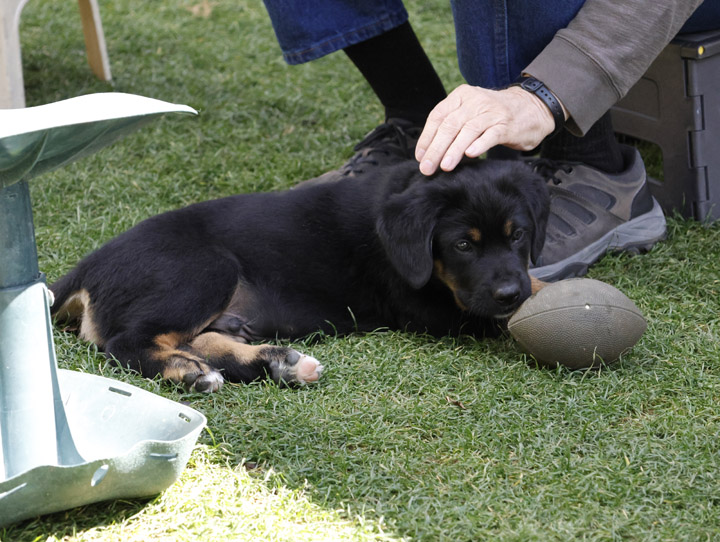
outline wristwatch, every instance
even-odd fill
[[[522,76],[509,86],[518,86],[540,98],[550,111],[555,122],[555,129],[548,137],[554,136],[565,126],[565,116],[562,106],[557,98],[542,82],[535,78],[530,76]]]

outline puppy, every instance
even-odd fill
[[[543,246],[549,203],[545,181],[521,163],[495,161],[473,162],[429,179],[419,173],[416,161],[407,161],[363,178],[323,183],[280,192],[245,194],[199,203],[147,219],[105,244],[50,287],[56,299],[52,312],[57,321],[74,327],[82,338],[97,344],[111,359],[150,378],[158,375],[200,391],[217,391],[225,380],[247,382],[268,375],[277,382],[302,383],[317,381],[323,368],[317,360],[286,347],[260,343],[280,338],[298,338],[317,331],[334,334],[390,328],[437,335],[465,333],[483,335],[496,329],[532,292],[528,268]]]

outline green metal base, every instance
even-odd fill
[[[194,112],[191,108],[132,95],[110,93],[82,97],[28,109],[0,111],[0,525],[101,500],[153,495],[167,488],[179,475],[206,420],[202,413],[131,386],[105,378],[57,369],[49,309],[51,297],[38,266],[28,179],[92,153],[122,137],[165,112]]]
[[[67,422],[58,428],[63,437],[58,440],[58,446],[46,442],[48,455],[65,455],[64,461],[45,461],[4,481],[0,478],[0,526],[37,516],[109,499],[146,497],[157,494],[168,487],[179,477],[187,462],[200,432],[206,423],[205,417],[195,410],[124,383],[103,377],[59,369],[55,374],[62,394],[56,398],[62,406],[61,412]],[[31,448],[25,435],[15,436],[15,445]]]
[[[33,285],[0,289],[0,480],[12,477],[35,466],[77,462],[79,458],[67,433],[56,373],[56,364],[49,311],[49,293],[44,283],[39,279]]]

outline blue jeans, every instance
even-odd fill
[[[542,51],[557,30],[566,27],[586,0],[450,0],[455,23],[458,60],[462,75],[469,84],[491,88],[502,87],[514,80],[525,66]],[[407,21],[408,14],[400,0],[264,0],[285,59],[290,64],[300,64],[379,35]],[[687,22],[681,31],[694,32],[720,28],[720,0],[706,0]]]

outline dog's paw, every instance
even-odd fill
[[[210,393],[219,391],[222,388],[224,380],[220,372],[208,368],[203,372],[198,371],[186,373],[183,377],[183,383],[189,391],[194,391],[206,393]]]
[[[279,383],[284,382],[290,384],[305,384],[315,382],[319,379],[324,368],[317,359],[292,349],[282,348],[282,355],[276,356],[270,363],[271,376],[273,380]]]
[[[320,377],[324,368],[316,358],[302,354],[296,365],[297,369],[296,376],[296,381],[303,384],[307,383],[316,382]]]

